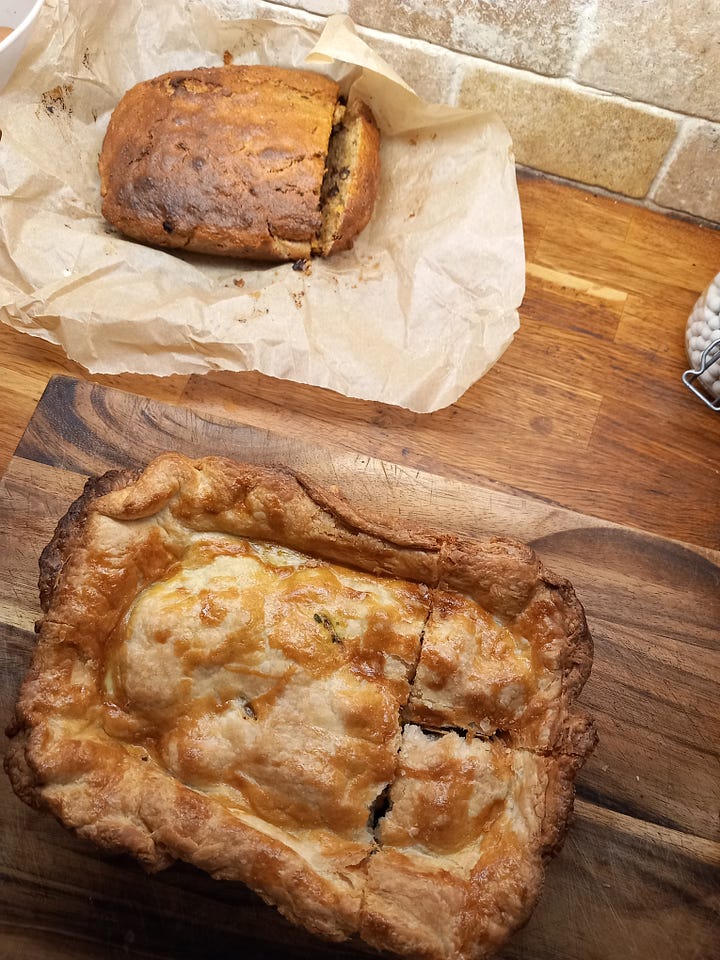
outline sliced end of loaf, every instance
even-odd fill
[[[355,239],[368,223],[372,214],[378,189],[380,171],[379,148],[379,131],[369,108],[363,102],[355,101],[345,112],[341,122],[334,127],[329,142],[326,170],[321,191],[322,228],[312,251],[324,255],[351,248]]]

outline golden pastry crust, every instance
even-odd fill
[[[241,879],[291,919],[323,937],[340,940],[357,934],[374,946],[428,959],[485,957],[528,917],[542,886],[542,860],[559,849],[572,803],[574,775],[594,743],[592,724],[572,708],[591,661],[591,642],[580,606],[568,584],[551,577],[528,548],[503,538],[480,541],[437,534],[361,514],[336,493],[295,475],[210,457],[196,462],[168,453],[137,475],[117,473],[92,482],[61,524],[41,560],[42,619],[34,659],[21,691],[6,766],[17,794],[107,850],[129,852],[153,870],[182,858],[220,878]],[[473,667],[469,686],[460,675],[479,647],[508,661],[518,676],[530,661],[537,671],[513,710],[492,707],[491,690]],[[432,723],[426,723],[428,677],[435,677]],[[499,729],[502,736],[484,737],[488,716]],[[457,652],[460,668],[448,661],[450,647]]]
[[[263,260],[299,259],[350,247],[371,216],[376,194],[379,165],[379,133],[367,106],[347,115],[359,120],[362,135],[354,151],[348,198],[336,244],[321,244],[324,216],[321,195],[332,136],[345,136],[338,84],[315,72],[263,66],[230,65],[173,72],[137,84],[123,96],[111,116],[99,160],[103,216],[127,236],[153,245],[211,254]]]

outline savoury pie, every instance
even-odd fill
[[[376,947],[427,959],[485,957],[527,919],[541,891],[543,861],[560,847],[571,807],[575,774],[595,741],[592,724],[573,704],[590,671],[592,648],[582,608],[568,583],[550,574],[528,547],[503,537],[480,540],[421,531],[366,515],[335,492],[292,473],[211,458],[196,461],[167,453],[139,473],[118,472],[90,481],[41,557],[39,641],[18,702],[6,767],[18,795],[107,850],[128,852],[153,871],[183,859],[219,878],[241,879],[293,921],[334,941],[356,936]]]

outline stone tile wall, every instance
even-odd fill
[[[465,106],[491,108],[501,114],[513,137],[518,164],[558,177],[634,199],[650,207],[671,210],[720,225],[720,0],[285,0],[261,5],[290,16],[319,18],[334,12],[349,13],[367,39],[424,98]]]

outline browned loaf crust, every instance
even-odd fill
[[[92,482],[59,526],[41,561],[42,618],[36,650],[18,702],[6,767],[18,795],[109,851],[127,851],[155,871],[181,858],[220,878],[241,879],[288,917],[316,934],[338,941],[357,934],[374,947],[429,960],[488,957],[528,917],[542,890],[543,860],[560,849],[572,803],[574,776],[596,741],[592,723],[573,706],[592,664],[592,645],[581,606],[568,583],[551,575],[528,547],[503,537],[480,540],[416,530],[400,523],[366,516],[336,493],[295,474],[211,458],[195,461],[167,453],[139,475],[116,473]]]
[[[219,255],[267,260],[299,259],[349,248],[371,217],[379,182],[379,135],[372,114],[364,104],[351,108],[346,122],[336,82],[314,72],[273,67],[237,65],[172,72],[138,84],[124,95],[111,116],[99,161],[103,216],[127,236],[154,245]],[[351,150],[340,168],[326,170],[329,154],[335,157],[334,138],[347,143]],[[341,202],[326,223],[324,203],[331,192]]]

